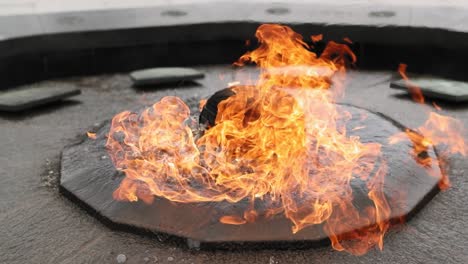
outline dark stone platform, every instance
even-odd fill
[[[112,194],[124,176],[116,171],[105,149],[106,135],[110,129],[108,121],[97,132],[97,140],[86,139],[79,143],[65,148],[62,154],[60,187],[65,194],[79,201],[114,226],[131,230],[144,230],[152,232],[160,232],[186,238],[189,247],[199,247],[200,243],[235,242],[291,242],[304,241],[321,243],[326,242],[328,238],[320,225],[307,227],[294,235],[291,231],[291,222],[282,216],[238,226],[221,224],[218,220],[223,215],[242,212],[247,205],[242,202],[235,204],[223,203],[206,203],[178,204],[159,198],[150,206],[142,202],[131,203],[114,201]],[[410,141],[390,146],[387,142],[390,136],[402,131],[403,127],[396,122],[381,115],[354,106],[344,105],[342,107],[353,114],[353,119],[348,123],[350,135],[360,136],[362,142],[376,142],[383,145],[382,152],[389,165],[389,170],[385,181],[384,190],[392,209],[391,219],[409,218],[427,203],[438,191],[438,179],[428,175],[426,170],[419,166],[411,156],[412,147]],[[355,196],[354,203],[358,206],[369,202],[362,182],[356,182],[352,184]],[[391,202],[402,192],[406,194],[405,202]],[[439,164],[433,164],[433,171],[440,173]],[[427,154],[432,157],[436,157],[435,151],[431,148]],[[366,126],[366,129],[351,131],[356,126]],[[360,120],[362,115],[368,116],[364,122]],[[353,226],[351,231],[363,226]],[[262,206],[259,202],[257,207],[261,210]]]

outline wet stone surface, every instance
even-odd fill
[[[127,263],[168,263],[168,257],[174,257],[173,263],[399,263],[467,263],[466,245],[468,240],[466,196],[468,192],[468,162],[456,156],[451,159],[449,172],[453,187],[436,195],[417,215],[406,224],[392,229],[385,238],[384,251],[372,250],[366,256],[357,257],[333,250],[328,246],[310,249],[271,250],[262,248],[248,249],[197,251],[188,250],[184,242],[162,234],[145,236],[113,230],[66,198],[55,189],[44,186],[49,170],[57,170],[56,165],[60,163],[59,154],[65,146],[82,141],[86,133],[103,121],[122,111],[149,105],[167,95],[181,96],[185,101],[198,101],[225,87],[226,83],[237,80],[228,65],[196,68],[206,74],[206,78],[199,81],[203,86],[167,87],[153,91],[144,92],[131,88],[132,83],[128,75],[105,75],[57,80],[62,83],[71,83],[83,90],[79,102],[65,102],[54,107],[41,107],[32,112],[17,114],[0,114],[0,128],[4,136],[0,137],[0,187],[0,263],[116,263],[118,254],[126,254]],[[346,97],[341,101],[383,113],[407,126],[420,126],[428,115],[408,98],[399,96],[401,92],[388,88],[393,72],[351,72],[348,76]],[[463,106],[442,105],[445,114],[458,118],[468,127],[468,109]],[[51,166],[46,165],[49,160]]]

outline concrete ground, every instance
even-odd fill
[[[0,263],[117,263],[117,256],[124,253],[127,263],[443,263],[468,263],[468,209],[466,205],[466,195],[468,191],[468,162],[456,156],[451,161],[452,167],[450,174],[453,184],[453,188],[439,194],[418,214],[408,223],[392,230],[385,238],[385,248],[383,252],[373,250],[364,256],[358,257],[335,251],[330,247],[293,250],[238,249],[234,251],[223,250],[191,251],[175,239],[162,235],[148,237],[112,230],[59,193],[57,186],[61,150],[95,123],[108,119],[118,112],[154,102],[165,95],[177,95],[186,100],[196,100],[203,98],[224,87],[226,83],[237,78],[229,66],[198,67],[208,75],[198,86],[192,84],[176,87],[160,87],[154,90],[138,90],[131,87],[131,81],[126,74],[107,75],[65,79],[56,81],[71,83],[81,88],[83,93],[75,99],[21,114],[0,114],[0,145],[2,149],[0,153]],[[362,72],[356,71],[349,74],[346,96],[343,101],[384,113],[408,126],[419,126],[427,116],[422,108],[397,91],[387,88],[393,72]],[[468,107],[441,105],[445,108],[444,113],[459,118],[468,127]]]

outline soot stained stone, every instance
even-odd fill
[[[11,112],[15,112],[22,111],[38,106],[62,100],[80,94],[81,92],[80,90],[72,86],[66,86],[60,85],[50,84],[46,87],[28,86],[19,87],[18,89],[2,92],[0,94],[0,111]]]
[[[321,225],[308,226],[295,234],[291,232],[292,223],[281,214],[270,219],[260,218],[255,222],[242,225],[226,225],[219,222],[220,217],[226,215],[241,215],[250,205],[245,200],[235,204],[224,202],[194,203],[186,204],[174,203],[162,198],[157,198],[150,206],[140,201],[133,203],[115,201],[112,196],[113,191],[118,187],[124,176],[118,174],[110,159],[101,159],[108,155],[105,148],[106,138],[110,125],[108,121],[97,131],[97,140],[86,139],[80,143],[65,148],[62,154],[60,183],[62,192],[94,211],[114,227],[137,231],[142,230],[167,233],[187,239],[188,247],[199,247],[200,243],[239,242],[288,242],[307,241],[314,245],[326,242],[328,238]],[[431,176],[411,157],[412,147],[410,140],[393,145],[388,145],[388,137],[405,129],[396,122],[378,114],[356,107],[340,104],[338,109],[350,112],[353,117],[347,124],[347,130],[351,136],[359,136],[364,143],[375,142],[381,144],[383,156],[388,164],[388,171],[383,188],[392,210],[389,220],[404,217],[409,218],[438,192],[437,184],[441,175]],[[355,208],[365,208],[369,201],[364,181],[352,181]],[[260,199],[254,204],[260,216],[267,210]],[[400,197],[402,191],[406,200],[396,202],[391,198]],[[436,159],[435,150],[430,148],[426,154]],[[350,230],[342,230],[348,232],[363,227],[349,225]],[[439,164],[433,164],[435,173],[440,172]],[[364,126],[367,129],[352,130],[352,128]],[[368,116],[363,122],[362,116]]]
[[[131,72],[130,76],[133,81],[135,86],[157,85],[162,84],[169,83],[173,83],[181,81],[189,81],[205,77],[204,74],[194,69],[186,68],[168,67],[166,68],[157,68],[147,69]]]
[[[468,102],[468,83],[464,82],[443,79],[431,77],[420,77],[418,78],[413,78],[408,82],[404,80],[393,81],[390,85],[391,88],[405,90],[409,91],[408,88],[409,88],[408,84],[415,86],[420,88],[423,95],[432,98],[445,100],[455,102]]]

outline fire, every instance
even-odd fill
[[[92,139],[96,139],[97,137],[96,133],[92,132],[89,132],[88,130],[87,134],[88,138]]]
[[[373,247],[383,248],[383,237],[389,226],[388,220],[391,210],[383,191],[387,166],[381,154],[381,145],[374,143],[362,143],[358,137],[348,136],[344,125],[350,118],[350,113],[340,111],[335,104],[336,98],[343,95],[342,83],[347,65],[357,59],[348,46],[330,41],[320,56],[312,52],[301,36],[287,26],[269,24],[260,26],[255,34],[261,44],[256,50],[246,53],[234,64],[241,66],[247,63],[256,63],[262,71],[254,86],[235,85],[231,88],[235,94],[219,104],[215,124],[201,134],[194,133],[188,106],[178,97],[166,97],[141,113],[122,112],[113,118],[107,144],[108,151],[117,169],[123,171],[126,176],[114,194],[115,199],[123,201],[142,201],[152,203],[155,196],[162,197],[174,202],[185,203],[225,201],[235,203],[247,199],[251,207],[241,215],[225,215],[218,220],[224,224],[239,225],[282,214],[292,222],[292,232],[296,233],[308,226],[321,224],[328,235],[334,248],[361,255]],[[352,179],[365,182],[371,204],[365,208],[357,209],[353,204],[353,191],[350,183]],[[269,206],[267,213],[258,214],[254,202],[260,199]],[[348,225],[361,226],[360,230],[349,232]]]
[[[201,101],[200,99],[199,106],[199,110],[201,113],[202,110],[205,106],[207,102],[207,100],[206,99],[202,99]]]
[[[425,103],[425,99],[419,87],[411,83],[406,73],[407,67],[407,65],[405,64],[400,64],[399,67],[398,71],[403,79],[405,80],[409,88],[408,88],[411,95],[414,101],[419,103],[424,104]]]
[[[447,171],[448,163],[447,161],[449,156],[455,154],[466,156],[467,152],[467,147],[463,135],[465,132],[463,125],[460,121],[454,118],[436,113],[428,110],[428,119],[422,126],[413,130],[407,128],[405,132],[393,136],[390,140],[390,144],[394,144],[398,142],[403,141],[409,138],[413,144],[413,154],[415,158],[421,166],[428,168],[435,162],[432,158],[425,155],[427,149],[431,146],[439,146],[438,151],[438,161],[442,168],[442,178],[439,182],[439,188],[444,190],[450,187],[450,182]],[[412,95],[414,101],[424,104],[425,100],[420,88],[411,83],[406,73],[407,65],[401,63],[399,67],[399,72],[403,78],[408,82],[409,90]],[[433,103],[434,108],[438,111],[443,110],[437,104]]]
[[[314,42],[318,42],[323,40],[323,34],[319,34],[317,35],[313,35],[311,36],[311,40]]]
[[[413,142],[413,155],[420,165],[427,168],[431,168],[431,165],[437,162],[425,154],[429,146],[439,146],[442,148],[438,148],[438,155],[439,157],[437,161],[442,167],[442,177],[439,182],[439,188],[444,190],[450,187],[450,182],[447,171],[448,163],[447,161],[450,155],[457,154],[466,156],[466,145],[462,134],[464,130],[463,126],[460,121],[453,118],[441,115],[430,111],[428,120],[420,127],[414,130],[408,129],[403,133],[395,135],[390,139],[390,144],[394,144],[398,142],[406,140],[407,137]],[[437,175],[435,172],[433,175]]]

